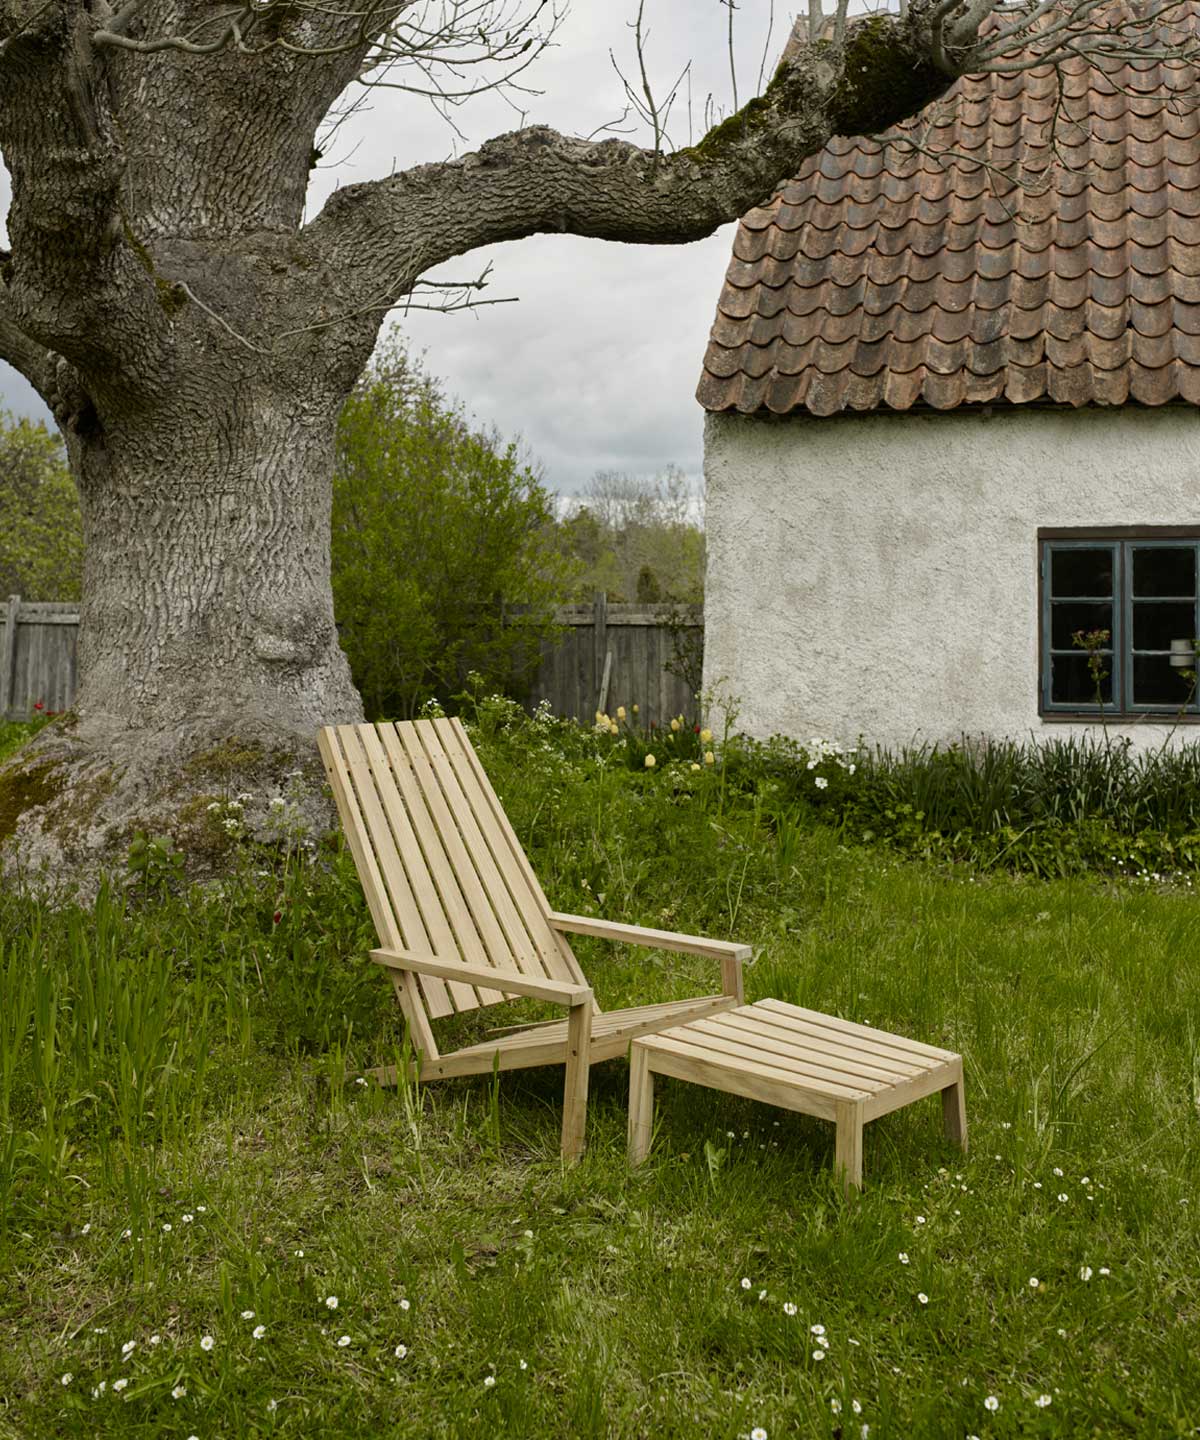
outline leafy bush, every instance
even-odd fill
[[[74,483],[63,458],[61,438],[49,432],[41,422],[13,418],[0,411],[0,598],[15,593],[30,601],[76,601],[81,595],[83,542],[81,517]]]
[[[512,444],[493,432],[474,429],[464,414],[397,344],[378,358],[344,407],[339,424],[333,508],[332,583],[341,642],[370,716],[410,717],[429,696],[458,692],[468,671],[478,671],[492,684],[519,694],[537,666],[541,642],[553,633],[553,610],[565,589],[565,563],[549,549],[552,498]]]

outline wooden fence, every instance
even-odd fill
[[[555,618],[567,629],[560,643],[545,646],[529,695],[533,704],[547,698],[554,713],[590,723],[598,708],[613,713],[619,705],[638,705],[640,722],[662,724],[678,714],[695,717],[697,707],[692,684],[666,666],[683,667],[688,652],[698,661],[704,632],[700,606],[679,611],[657,606],[609,605],[600,593],[592,605],[562,607]],[[73,705],[76,683],[76,640],[79,621],[78,607],[72,603],[29,603],[15,596],[0,604],[0,719],[26,719],[40,702],[46,711],[68,710]]]
[[[17,596],[10,596],[6,604],[0,601],[0,718],[27,719],[39,703],[47,711],[69,710],[74,698],[76,683],[76,642],[79,619],[78,605],[71,603],[48,602],[26,603]]]
[[[598,709],[613,715],[618,707],[638,705],[641,724],[664,724],[679,713],[694,719],[698,714],[698,675],[690,682],[678,671],[688,669],[686,656],[693,657],[692,669],[697,669],[703,643],[703,620],[701,606],[681,608],[608,604],[603,593],[598,593],[593,604],[561,607],[555,619],[568,628],[560,643],[544,646],[540,667],[530,691],[533,704],[546,698],[555,714],[591,723]]]

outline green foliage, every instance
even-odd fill
[[[936,1098],[912,1105],[867,1127],[864,1195],[847,1206],[832,1181],[832,1126],[677,1081],[659,1082],[655,1148],[635,1173],[625,1166],[626,1067],[618,1060],[593,1071],[585,1161],[565,1172],[557,1155],[561,1068],[378,1090],[361,1069],[404,1056],[390,985],[365,956],[373,931],[344,850],[253,859],[219,888],[149,897],[107,890],[92,909],[47,909],[0,891],[0,1305],[0,1390],[8,1432],[35,1440],[162,1435],[435,1437],[576,1435],[602,1440],[735,1440],[761,1426],[771,1436],[896,1435],[1183,1436],[1195,1428],[1200,1166],[1200,970],[1200,913],[1189,887],[1022,877],[913,862],[844,840],[824,822],[863,780],[859,762],[826,746],[756,748],[717,737],[718,764],[694,773],[685,754],[642,771],[625,764],[626,736],[569,726],[484,693],[467,713],[482,758],[555,907],[734,937],[755,947],[746,988],[962,1051],[973,1149],[966,1158],[943,1142]],[[715,989],[715,963],[586,940],[576,946],[606,1008]]]
[[[1088,871],[1150,875],[1200,870],[1200,745],[1135,752],[1127,741],[1102,742],[1071,737],[1038,743],[995,741],[908,749],[896,755],[860,750],[815,773],[828,779],[819,793],[807,764],[822,742],[802,746],[777,738],[764,745],[744,744],[730,760],[744,784],[753,785],[763,772],[789,797],[849,838],[866,841],[884,840],[914,857],[962,862],[985,869],[998,866],[1039,875],[1067,875]]]
[[[573,597],[584,602],[597,591],[605,591],[612,602],[654,605],[659,603],[696,604],[703,602],[705,537],[696,502],[686,476],[673,467],[657,477],[643,478],[603,471],[594,475],[577,508],[558,523],[555,543],[573,565]]]
[[[30,601],[77,601],[81,595],[83,543],[81,515],[74,483],[63,460],[61,438],[48,432],[42,422],[14,418],[0,411],[0,598],[15,593]]]
[[[469,671],[479,672],[493,685],[519,694],[537,666],[540,644],[554,633],[552,614],[565,589],[564,562],[548,548],[553,502],[534,471],[522,462],[516,445],[471,426],[462,409],[448,402],[439,386],[395,342],[378,357],[345,406],[340,419],[333,510],[332,572],[335,609],[341,640],[369,716],[411,717],[427,698],[459,692]]]

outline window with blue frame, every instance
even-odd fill
[[[1196,677],[1196,647],[1200,631],[1200,528],[1192,535],[1156,532],[1044,532],[1039,540],[1041,565],[1041,713],[1153,718],[1200,714]]]

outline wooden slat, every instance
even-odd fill
[[[770,1014],[764,1010],[760,1012],[765,1030],[790,1040],[792,1044],[813,1046],[822,1045],[834,1047],[839,1054],[851,1059],[857,1057],[868,1063],[883,1063],[894,1068],[894,1079],[898,1081],[912,1075],[927,1073],[945,1064],[941,1059],[919,1058],[910,1051],[889,1047],[877,1042],[868,1042],[810,1022]]]
[[[819,1023],[826,1028],[836,1030],[847,1035],[877,1041],[890,1048],[907,1051],[920,1061],[959,1059],[957,1054],[894,1034],[775,1000],[762,1000],[755,1004],[781,1014],[802,1017],[806,1020]]]
[[[379,732],[371,724],[358,727],[359,737],[371,766],[398,855],[409,879],[413,901],[412,914],[401,908],[400,923],[406,934],[405,949],[436,955],[452,955],[460,951],[414,826],[424,828],[422,812],[402,795]],[[459,981],[449,984],[449,993],[455,1009],[460,1011],[477,1008],[481,997],[471,985]],[[497,991],[489,990],[487,1004],[504,997]],[[476,958],[463,949],[463,958],[472,961]],[[406,936],[411,927],[416,938]]]
[[[625,924],[597,918],[552,911],[549,917],[550,923],[555,929],[639,945],[645,948],[658,949],[720,959],[733,958],[748,959],[752,953],[752,947],[732,942]]]
[[[457,959],[452,960],[432,955],[386,949],[377,949],[370,952],[372,961],[390,969],[405,971],[410,970],[420,975],[435,976],[451,982],[462,974],[462,982],[469,986],[480,982],[487,976],[493,979],[502,978],[505,990],[517,995],[528,996],[552,1002],[574,1006],[590,1000],[592,995],[589,987],[505,971],[501,977],[490,966],[472,967]]]
[[[495,968],[479,933],[470,906],[463,894],[455,858],[447,852],[439,825],[430,810],[415,770],[392,724],[382,723],[377,728],[378,738],[385,753],[390,774],[401,796],[422,857],[452,938],[444,948],[455,951],[467,962],[481,968]],[[456,995],[460,1010],[478,1008],[481,999],[477,990],[472,999]],[[492,1004],[504,997],[496,990],[486,990],[481,1003]]]
[[[482,784],[479,773],[464,748],[465,737],[450,720],[440,719],[432,722],[440,753],[458,785],[464,803],[468,808],[544,972],[560,978],[577,978],[576,969],[567,964],[559,948],[558,941],[547,920],[541,893],[530,888],[528,876],[531,872],[517,863],[504,825],[493,807],[494,791]]]
[[[380,942],[389,947],[401,947],[404,942],[389,903],[385,889],[334,728],[328,726],[318,732],[318,745],[360,881]],[[419,983],[414,975],[393,975],[393,985],[410,1029],[414,1047],[427,1058],[437,1059],[438,1050],[422,1004]]]
[[[792,1056],[804,1062],[846,1077],[847,1083],[853,1081],[856,1087],[873,1091],[895,1084],[923,1071],[900,1074],[885,1065],[874,1064],[836,1049],[805,1041],[796,1043],[769,1027],[755,1025],[752,1017],[740,1017],[730,1012],[700,1026],[691,1027],[756,1046],[765,1055]]]
[[[414,730],[426,751],[487,896],[490,901],[520,970],[572,981],[576,980],[562,963],[544,916],[522,914],[520,899],[529,897],[472,769],[443,745],[438,726],[449,722],[416,722]],[[453,740],[453,731],[447,731],[447,738]]]
[[[937,1069],[925,1072],[906,1081],[900,1082],[871,1097],[866,1103],[864,1112],[866,1120],[873,1120],[924,1097],[943,1090],[962,1072],[951,1062],[946,1062]]]
[[[752,1074],[771,1073],[780,1085],[837,1099],[865,1099],[870,1092],[882,1088],[877,1083],[853,1078],[832,1070],[800,1054],[784,1054],[766,1051],[752,1040],[735,1039],[725,1034],[708,1034],[702,1027],[689,1025],[649,1037],[648,1042],[653,1052],[663,1048],[670,1054],[686,1054],[709,1065],[714,1071],[727,1070],[731,1073],[745,1071]]]
[[[422,1078],[429,1078],[489,1072],[497,1060],[501,1070],[533,1067],[564,1062],[567,1040],[567,1021],[554,1021],[522,1031],[517,1035],[504,1036],[444,1055],[422,1072]],[[624,1055],[633,1039],[661,1030],[666,1024],[677,1024],[712,1013],[729,1003],[729,997],[709,996],[690,1001],[679,1001],[598,1015],[593,1012],[593,1028],[590,1046],[590,1062],[594,1063]]]
[[[918,1063],[900,1051],[868,1046],[863,1041],[854,1041],[806,1022],[777,1023],[782,1019],[756,1004],[752,1012],[740,1017],[739,1023],[750,1031],[783,1044],[837,1057],[846,1064],[862,1063],[872,1073],[879,1073],[891,1083],[927,1072],[931,1065]],[[939,1065],[944,1062],[937,1061],[930,1064]]]
[[[432,765],[412,721],[379,727],[394,770],[415,794],[409,808],[423,807],[431,824],[422,836],[426,857],[439,892],[447,902],[447,910],[464,955],[474,964],[508,970],[530,969],[528,959],[523,965],[505,936],[488,895],[480,879]]]
[[[500,833],[507,843],[515,868],[522,876],[535,904],[549,917],[550,907],[535,873],[523,849],[460,720],[456,718],[449,722],[462,753],[478,779],[480,789],[495,817]],[[570,974],[587,984],[583,970],[565,938],[554,931],[556,945]]]
[[[714,1065],[705,1056],[662,1035],[645,1037],[637,1043],[645,1047],[649,1056],[649,1065],[653,1072],[696,1083],[728,1093],[740,1095],[766,1103],[831,1120],[835,1118],[837,1099],[832,1095],[810,1090],[796,1089],[789,1073],[761,1065],[751,1068],[730,1069]]]
[[[361,744],[360,726],[342,725],[337,731],[365,825],[365,834],[377,861],[378,871],[382,876],[391,914],[395,919],[399,932],[403,934],[403,917],[415,917],[418,912],[407,877],[399,860],[394,841],[381,805],[369,761]],[[435,1019],[455,1012],[446,983],[436,977],[421,976],[418,982],[430,1016]],[[410,948],[414,942],[404,939],[397,944],[385,940],[389,948]],[[415,945],[428,944],[428,938],[422,933],[415,939]]]

